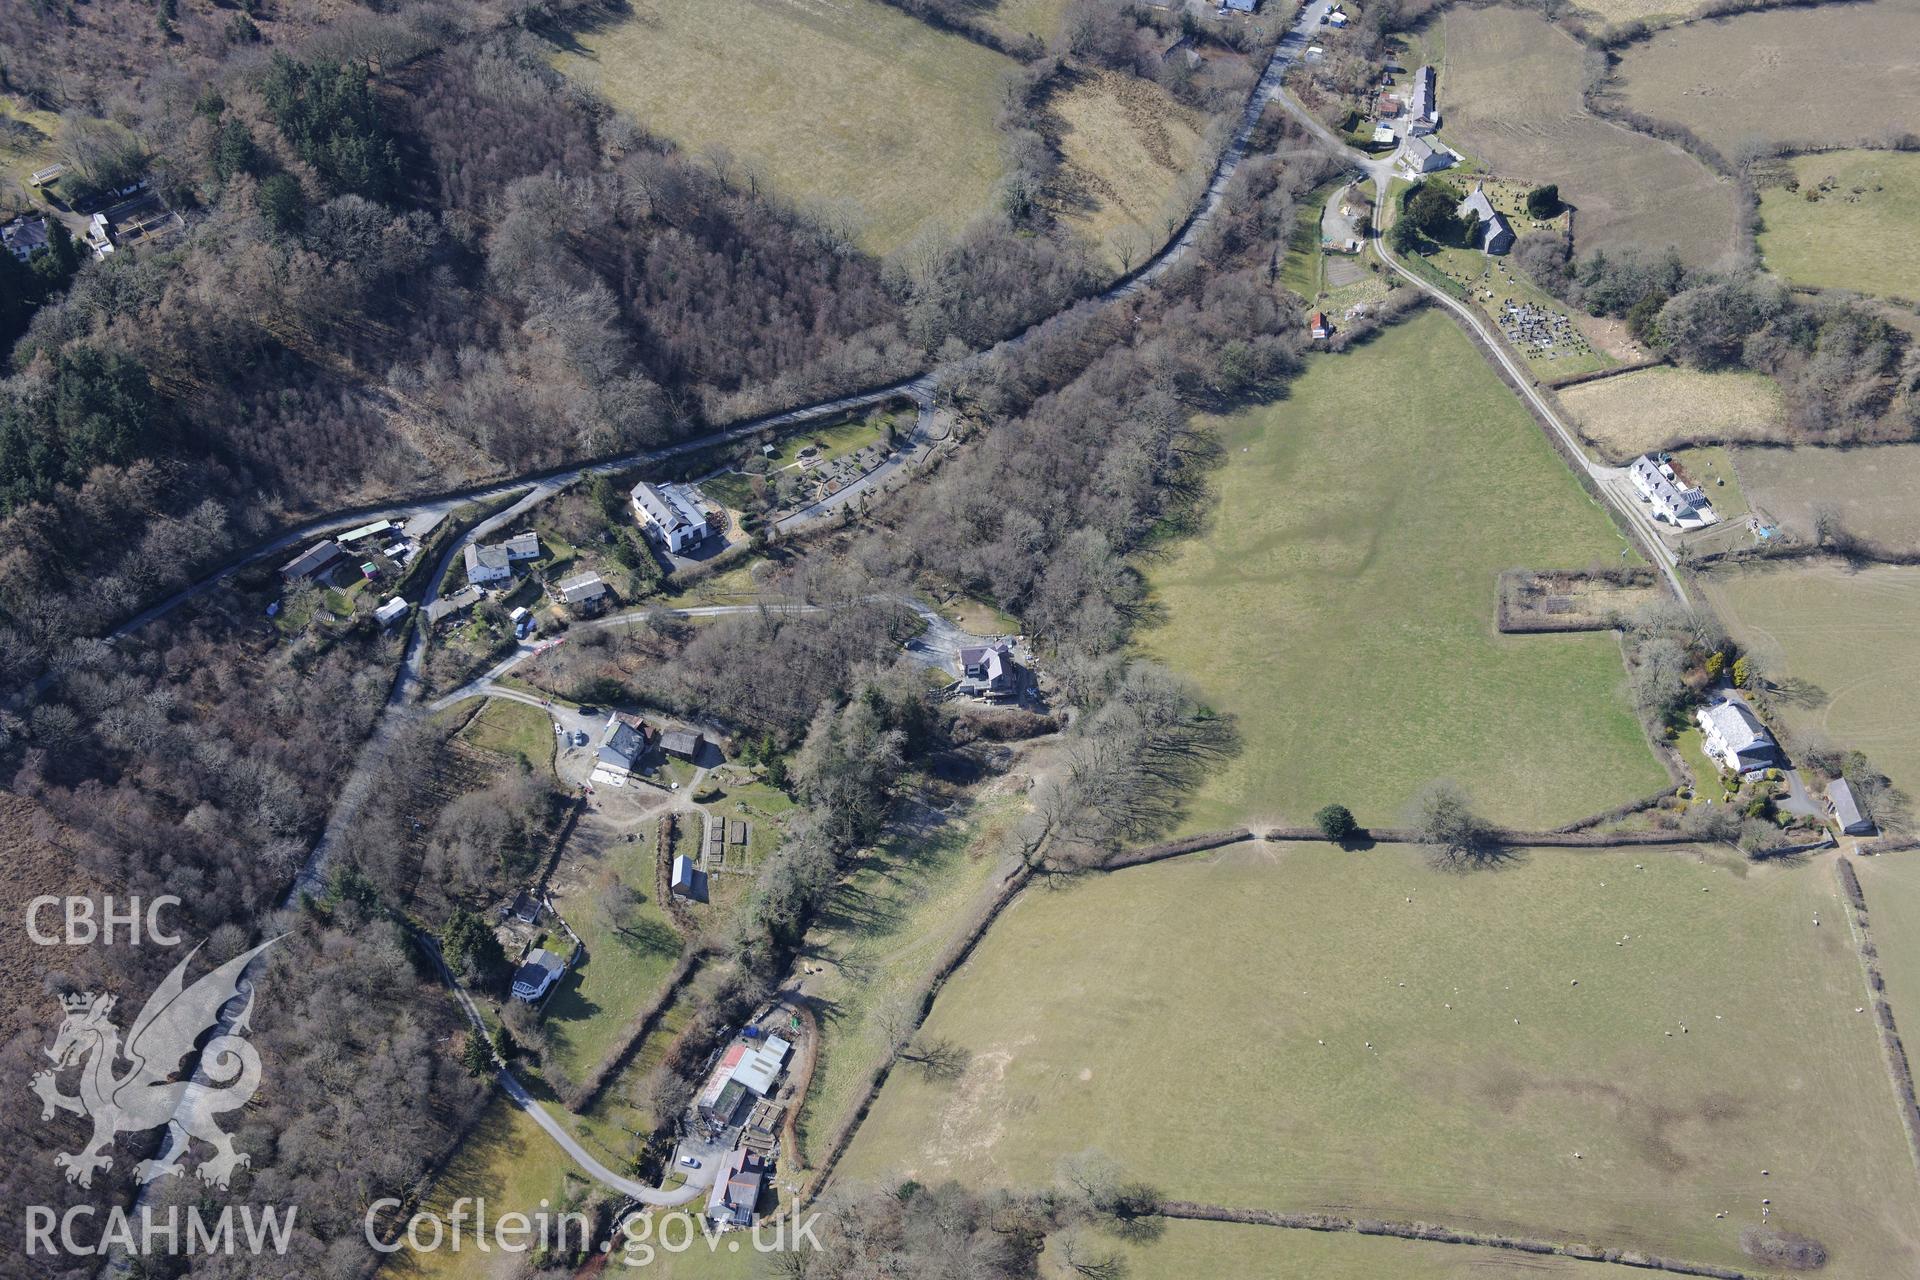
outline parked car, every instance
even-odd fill
[[[584,747],[588,745],[589,741],[588,735],[582,731],[575,731],[573,735],[573,745],[577,747]]]
[[[682,1166],[692,1169],[697,1169],[701,1167],[701,1162],[697,1157],[687,1156],[682,1158],[679,1162]]]

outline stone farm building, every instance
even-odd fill
[[[1874,822],[1862,812],[1854,796],[1850,784],[1844,779],[1835,779],[1827,787],[1827,797],[1835,819],[1844,834],[1852,835],[1869,834],[1874,830]]]
[[[632,505],[644,529],[670,553],[679,554],[705,540],[711,531],[697,498],[697,493],[688,486],[671,484],[658,486],[642,481],[631,490]]]
[[[1780,763],[1781,755],[1776,742],[1745,700],[1736,694],[1728,693],[1720,702],[1698,710],[1696,717],[1702,728],[1706,753],[1725,768],[1741,774],[1774,766]]]

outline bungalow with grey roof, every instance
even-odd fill
[[[596,572],[588,571],[560,581],[554,589],[562,603],[577,614],[586,615],[596,614],[604,608],[610,596],[609,589]]]

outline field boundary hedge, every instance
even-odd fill
[[[1184,1201],[1162,1201],[1156,1208],[1156,1215],[1167,1219],[1228,1223],[1327,1233],[1351,1233],[1457,1245],[1464,1245],[1611,1264],[1719,1280],[1764,1280],[1758,1275],[1733,1268],[1688,1262],[1633,1250],[1462,1230],[1428,1222],[1397,1221],[1319,1213],[1293,1213],[1217,1206]]]
[[[1668,357],[1651,358],[1610,368],[1573,375],[1543,383],[1551,390],[1558,390],[1655,368],[1669,366],[1674,362]]]

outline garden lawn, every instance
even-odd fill
[[[471,745],[512,759],[519,758],[536,770],[551,771],[556,739],[552,720],[544,710],[512,699],[491,698],[466,729],[465,736]]]
[[[1797,156],[1790,161],[1799,190],[1774,185],[1762,189],[1760,248],[1768,268],[1795,283],[1920,300],[1920,153],[1878,151],[1843,151]]]
[[[1828,860],[1775,868],[1693,851],[1523,851],[1501,868],[1459,874],[1431,869],[1415,849],[1251,844],[1031,890],[1001,917],[937,1001],[923,1033],[964,1046],[971,1062],[946,1081],[895,1073],[840,1169],[848,1182],[956,1178],[974,1186],[1047,1186],[1060,1159],[1093,1147],[1167,1197],[1246,1207],[1404,1218],[1643,1250],[1695,1262],[1741,1267],[1740,1235],[1770,1198],[1770,1224],[1823,1241],[1831,1280],[1880,1280],[1920,1269],[1920,1197],[1872,1018]]]
[[[1363,823],[1392,824],[1427,781],[1448,776],[1470,787],[1488,817],[1516,826],[1554,826],[1661,789],[1667,782],[1625,700],[1621,654],[1612,634],[1506,637],[1493,632],[1496,575],[1504,569],[1619,564],[1625,542],[1554,454],[1529,418],[1450,320],[1430,312],[1345,355],[1316,357],[1282,399],[1213,421],[1226,457],[1214,480],[1219,498],[1201,535],[1173,545],[1147,573],[1164,621],[1143,635],[1143,647],[1192,679],[1210,705],[1237,718],[1244,750],[1210,774],[1195,796],[1185,825],[1197,831],[1255,821],[1304,821],[1329,801],[1346,804]]]
[[[1014,60],[957,35],[942,32],[876,0],[841,0],[833,4],[787,0],[741,0],[723,10],[663,0],[636,0],[620,14],[578,29],[555,55],[559,69],[587,84],[649,129],[694,150],[725,148],[740,164],[765,175],[777,191],[804,204],[847,210],[858,226],[863,247],[880,254],[899,247],[925,227],[956,231],[986,206],[1003,169],[997,119],[1002,78],[1019,68]]]
[[[1774,701],[1789,731],[1862,751],[1910,797],[1920,798],[1920,567],[1883,565],[1854,570],[1834,561],[1711,573],[1704,579],[1710,602],[1738,641],[1752,652],[1767,680],[1783,687]]]
[[[555,907],[585,945],[588,957],[568,975],[547,1005],[544,1024],[557,1059],[571,1080],[578,1082],[616,1046],[635,1014],[654,1000],[681,951],[681,941],[655,896],[652,824],[644,824],[636,840],[609,842],[595,864],[575,863],[563,877],[563,886],[555,896]],[[612,866],[624,885],[645,898],[618,930],[599,908],[596,887],[600,866]],[[556,924],[548,945],[566,949],[565,934]]]

